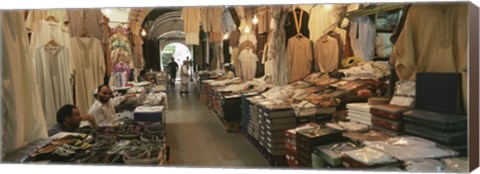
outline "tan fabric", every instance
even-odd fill
[[[258,61],[258,57],[257,56],[253,51],[252,49],[248,49],[248,48],[241,51],[240,50],[239,58],[241,65],[242,77],[244,81],[247,81],[252,79],[255,78],[255,74],[257,66],[256,62]]]
[[[133,64],[136,69],[142,69],[144,65],[143,56],[143,42],[144,44],[142,37],[138,35],[134,34],[133,33],[134,43],[134,49]]]
[[[417,72],[462,72],[462,77],[463,97],[466,110],[467,102],[467,78],[468,31],[468,18],[467,14],[468,8],[467,4],[463,3],[454,5],[450,4],[439,4],[435,5],[431,4],[413,4],[409,10],[404,27],[394,47],[393,55],[396,59],[395,65],[396,71],[400,80],[415,80],[415,76]]]
[[[235,73],[237,77],[242,77],[242,72],[241,63],[239,59],[239,48],[237,47],[232,49],[232,64],[234,65],[235,69]]]
[[[291,82],[299,80],[305,77],[309,74],[311,73],[312,52],[312,48],[311,43],[309,39],[305,37],[293,37],[288,40],[288,45],[287,49],[288,49],[289,68],[290,72],[288,81]]]
[[[236,30],[230,33],[230,35],[229,46],[233,48],[237,47],[239,46],[240,32],[241,31]]]
[[[339,14],[339,10],[336,9],[343,5],[335,5],[330,9],[325,9],[324,5],[322,5],[318,4],[311,9],[310,14],[310,19],[308,25],[308,26],[310,33],[310,39],[312,42],[316,42],[327,29],[335,29],[336,24],[331,27],[331,26],[336,23],[339,19],[338,12]]]
[[[94,101],[93,94],[95,90],[99,85],[103,84],[103,79],[106,67],[104,61],[104,55],[102,49],[100,40],[90,37],[83,38],[77,37],[72,37],[71,42],[72,52],[75,70],[75,88],[76,104],[79,109],[81,113],[87,113],[88,108],[91,106]]]
[[[199,29],[201,13],[201,9],[197,7],[186,7],[182,8],[182,19],[184,20],[185,44],[190,44],[199,45],[199,35],[200,29]]]
[[[32,33],[30,41],[30,52],[32,57],[36,48],[40,46],[45,44],[51,40],[55,40],[57,44],[65,46],[68,45],[65,41],[63,33],[61,29],[61,25],[58,23],[52,21],[38,20],[32,24]],[[33,58],[33,62],[35,65],[35,61]]]
[[[209,10],[211,10],[209,15],[211,20],[210,19],[211,25],[211,38],[210,38],[212,42],[222,42],[223,38],[222,27],[222,20],[223,8],[219,7],[214,7]]]
[[[51,16],[55,17],[56,20],[61,24],[62,24],[62,28],[69,28],[64,25],[63,25],[65,21],[68,21],[68,16],[66,10],[29,10],[26,20],[25,24],[27,28],[27,30],[31,30],[32,28],[33,23],[39,20],[45,19],[46,17]]]
[[[339,51],[337,40],[328,36],[329,35],[325,35],[321,37],[320,37],[315,44],[315,62],[318,64],[316,65],[320,72],[331,72],[337,69],[339,64]]]
[[[73,37],[82,35],[84,31],[89,35],[98,39],[102,42],[100,43],[105,43],[104,35],[102,25],[105,21],[104,20],[103,15],[100,9],[87,9],[73,10],[73,9],[67,11],[70,29],[70,36]]]
[[[1,34],[2,38],[0,42],[2,61],[0,66],[2,79],[2,92],[1,96],[2,100],[2,119],[0,122],[2,125],[2,154],[9,153],[26,145],[38,139],[47,138],[47,129],[42,108],[40,95],[35,83],[37,80],[34,74],[33,69],[34,64],[32,63],[29,48],[29,42],[22,12],[19,9],[14,11],[3,11],[1,17]]]

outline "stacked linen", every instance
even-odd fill
[[[366,103],[350,103],[348,104],[347,105],[348,114],[347,119],[349,119],[351,121],[360,123],[365,124],[370,126],[372,125],[371,118],[372,120],[372,116],[370,112],[370,108],[373,106]]]

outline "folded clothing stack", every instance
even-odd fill
[[[138,106],[134,111],[134,120],[137,121],[142,121],[159,122],[163,122],[164,124],[164,106]]]
[[[373,128],[377,130],[382,131],[389,134],[397,136],[403,134],[404,130],[403,131],[404,128],[403,113],[408,111],[412,109],[409,107],[395,105],[387,104],[385,105],[376,105],[372,107],[370,111],[373,116],[372,119]]]
[[[285,140],[286,156],[287,162],[289,166],[295,168],[299,166],[297,150],[296,143],[296,132],[307,129],[312,128],[320,127],[321,126],[315,123],[306,123],[308,124],[303,124],[298,126],[295,128],[289,129],[285,131],[285,135],[287,138],[286,142]]]
[[[312,168],[312,154],[317,146],[325,145],[336,142],[340,142],[345,140],[343,137],[341,132],[337,130],[326,127],[325,128],[317,127],[315,128],[311,128],[302,130],[296,132],[296,142],[298,162],[300,167]]]
[[[467,151],[467,139],[468,135],[467,128],[467,116],[459,114],[448,114],[415,109],[404,113],[404,119],[407,123],[405,125],[405,131],[409,134],[419,136],[436,142],[448,148],[458,151],[462,155],[466,155]]]
[[[370,126],[372,125],[371,120],[372,120],[372,116],[370,112],[370,110],[372,106],[367,103],[350,103],[348,104],[347,105],[348,114],[347,119],[349,119],[351,121],[360,123],[365,124]]]

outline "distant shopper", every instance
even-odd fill
[[[171,61],[167,66],[168,71],[170,75],[170,83],[173,87],[175,85],[175,81],[177,72],[179,67],[177,63],[175,62],[174,58],[171,58]]]
[[[183,66],[182,64],[180,72],[181,78],[181,88],[180,93],[189,93],[188,89],[188,85],[190,78],[188,64],[190,63],[186,60],[184,61],[183,62]]]

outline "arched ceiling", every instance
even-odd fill
[[[157,8],[150,11],[143,22],[143,27],[148,33],[148,39],[152,39],[155,40],[161,38],[184,38],[183,27],[183,21],[181,18],[181,8]]]

